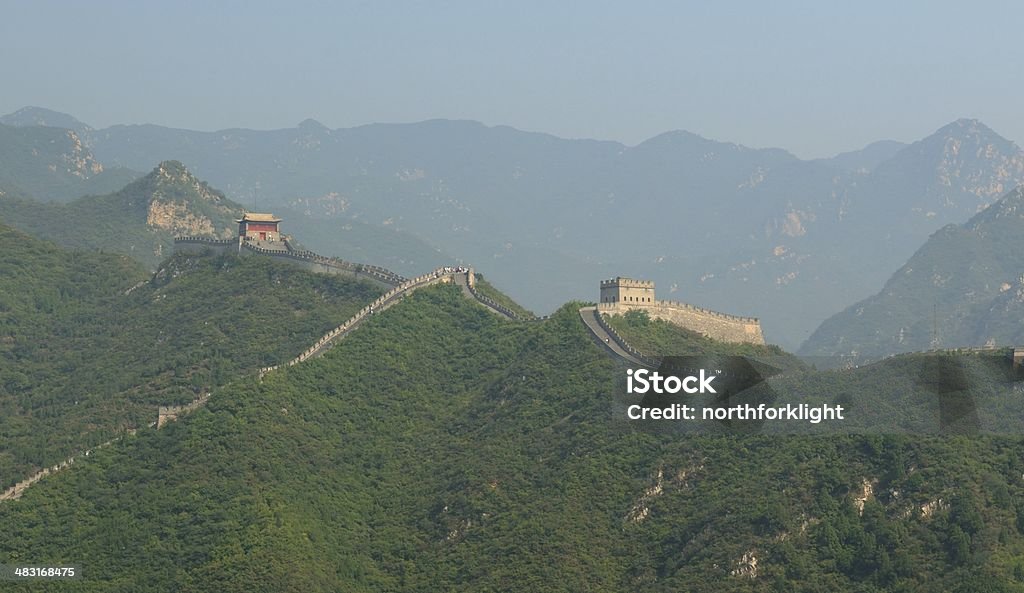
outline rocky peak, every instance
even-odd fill
[[[40,126],[62,128],[72,130],[80,134],[92,131],[92,128],[70,115],[39,107],[27,106],[0,118],[0,124],[18,127]]]
[[[150,200],[171,196],[198,198],[203,201],[211,203],[219,203],[226,200],[224,194],[209,187],[207,183],[200,180],[191,173],[183,163],[174,160],[162,161],[149,175],[139,180],[149,187]]]
[[[969,212],[975,212],[982,209],[1024,181],[1024,152],[1013,142],[1004,138],[976,119],[960,119],[941,128],[931,135],[907,147],[879,166],[878,171],[889,176],[905,175],[933,180],[930,188],[926,188],[926,193],[943,197],[946,203],[933,205],[933,207],[950,207]]]
[[[227,199],[223,194],[197,178],[181,162],[172,160],[159,163],[148,175],[127,186],[121,193],[128,205],[145,211],[147,226],[184,235],[232,236],[232,219],[241,213],[241,207]]]
[[[93,154],[84,143],[78,132],[69,129],[65,131],[69,142],[70,148],[69,152],[63,153],[61,157],[68,173],[75,176],[83,179],[87,179],[94,175],[101,173],[104,169],[102,164],[94,158]]]
[[[190,183],[196,179],[182,162],[174,160],[160,162],[150,175],[170,182],[181,182]]]

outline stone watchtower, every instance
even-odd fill
[[[729,315],[674,301],[658,301],[655,297],[655,282],[621,277],[600,282],[600,301],[597,308],[600,313],[610,315],[620,315],[633,310],[644,310],[652,319],[661,319],[681,327],[720,341],[739,343],[765,344],[759,321],[755,318]]]
[[[655,297],[654,282],[621,277],[617,277],[613,279],[601,281],[600,286],[600,303],[646,304],[653,305],[656,301]]]

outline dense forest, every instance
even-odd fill
[[[140,428],[155,420],[157,406],[183,403],[259,367],[286,361],[380,294],[375,285],[304,272],[293,267],[260,258],[179,256],[168,259],[153,276],[126,257],[79,251],[67,251],[0,225],[0,239],[6,246],[0,266],[0,486],[6,488],[32,472],[132,428]]]
[[[15,193],[0,199],[0,221],[33,236],[51,241],[66,248],[98,250],[128,255],[151,270],[173,253],[173,238],[182,235],[200,235],[212,238],[235,237],[235,219],[241,215],[242,207],[196,178],[178,161],[164,161],[148,174],[109,194],[84,196],[65,203],[42,203]]]
[[[76,582],[32,585],[33,590],[74,591],[679,591],[1024,591],[1024,482],[1024,445],[1019,438],[859,434],[819,436],[724,436],[661,434],[638,430],[614,412],[615,385],[623,370],[590,339],[576,312],[581,303],[567,303],[546,323],[525,324],[503,320],[463,297],[456,287],[441,285],[418,291],[344,339],[323,357],[258,378],[247,376],[216,390],[206,407],[160,431],[146,430],[31,488],[21,500],[0,505],[0,563],[77,564],[85,577]]]

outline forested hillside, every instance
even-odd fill
[[[52,590],[81,591],[587,591],[1018,591],[1024,575],[1021,498],[1024,450],[1019,439],[885,436],[688,436],[639,432],[613,413],[614,387],[622,371],[588,336],[572,303],[544,324],[505,321],[465,298],[455,286],[438,286],[418,291],[341,341],[327,356],[265,376],[241,379],[216,392],[206,407],[158,432],[145,430],[123,444],[99,452],[86,464],[43,481],[14,503],[0,505],[0,561],[80,564],[84,578]]]
[[[33,472],[130,428],[141,428],[156,419],[156,406],[183,403],[258,367],[285,362],[375,297],[380,289],[372,285],[307,272],[260,258],[173,257],[152,278],[127,257],[64,250],[0,225],[0,238],[6,246],[0,261],[0,490]]]
[[[825,321],[801,347],[801,354],[877,358],[901,352],[988,345],[1005,347],[1024,344],[1024,327],[1020,323],[1024,310],[1024,254],[1019,247],[1024,241],[1024,188],[1016,188],[962,225],[950,225],[936,232],[888,281],[878,293],[853,305]]]
[[[159,164],[147,175],[110,194],[85,196],[67,203],[42,203],[14,195],[0,200],[0,221],[38,237],[44,238],[69,248],[91,249],[126,254],[152,268],[173,253],[173,237],[183,235],[228,238],[236,235],[235,219],[242,214],[242,207],[196,178],[179,162],[167,161]]]

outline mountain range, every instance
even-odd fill
[[[1024,188],[1017,188],[961,225],[949,225],[936,232],[888,281],[879,293],[852,305],[824,322],[803,346],[800,353],[809,355],[880,357],[902,352],[944,348],[1020,345],[1024,342],[1024,255],[1019,247],[1024,244]]]
[[[573,140],[465,121],[434,120],[412,124],[379,124],[332,130],[312,120],[284,130],[199,132],[148,125],[119,125],[97,130],[47,112],[27,109],[5,120],[16,125],[59,122],[81,129],[83,147],[106,166],[146,171],[165,159],[175,159],[246,208],[288,213],[285,225],[300,238],[306,228],[318,227],[318,250],[344,257],[353,246],[333,243],[331,237],[357,224],[376,245],[392,245],[393,259],[406,263],[449,258],[488,269],[491,281],[530,308],[543,312],[570,298],[592,298],[597,279],[618,275],[655,279],[660,297],[680,300],[726,312],[760,317],[768,340],[794,349],[825,319],[878,289],[937,228],[962,222],[1024,180],[1024,152],[976,120],[959,120],[912,144],[884,141],[833,158],[804,161],[781,149],[754,149],[682,132],[667,132],[633,147],[607,141]]]
[[[29,118],[32,112],[22,112],[17,118],[13,115],[0,118],[0,195],[28,195],[41,200],[67,201],[89,193],[106,193],[115,191],[139,175],[135,172],[117,167],[106,167],[94,156],[87,143],[89,128],[69,129],[34,125],[38,120]],[[68,115],[51,120],[58,123],[71,124]],[[151,169],[155,162],[144,168]]]
[[[35,483],[16,500],[0,500],[0,566],[78,564],[82,578],[52,588],[88,592],[129,591],[590,591],[1014,591],[1024,582],[1024,493],[1021,445],[1013,436],[906,434],[905,418],[914,430],[938,417],[932,357],[913,355],[858,368],[819,372],[770,347],[719,343],[640,314],[607,321],[650,354],[772,355],[793,365],[772,379],[788,401],[843,403],[858,413],[851,424],[819,432],[685,434],[626,422],[619,410],[624,368],[586,329],[578,301],[563,304],[546,321],[518,322],[493,314],[452,283],[424,287],[371,316],[317,359],[285,364],[380,295],[379,286],[312,272],[267,258],[164,253],[173,233],[229,234],[240,207],[177,161],[161,161],[149,172],[116,192],[51,202],[34,202],[28,192],[0,197],[0,216],[51,241],[0,226],[0,417],[0,484],[4,488],[76,454],[76,463]],[[902,270],[914,299],[950,286],[949,304],[979,295],[965,318],[1018,323],[1015,247],[1024,236],[1024,192],[1005,196],[961,226],[944,226]],[[766,217],[787,176],[833,186],[841,177],[892,189],[877,171],[914,160],[927,146],[885,144],[831,161],[799,161],[782,152],[728,147],[727,160],[774,167],[745,190],[764,196]],[[939,359],[937,387],[948,387],[947,374],[978,380],[975,419],[1005,435],[1021,421],[1014,399],[1004,395],[1013,371],[1002,352]],[[705,254],[782,237],[811,241],[821,225],[843,239],[843,220],[871,210],[852,197],[842,217],[787,217],[746,237],[703,231]],[[344,212],[319,215],[319,240],[329,243],[340,228],[369,251],[372,238],[388,237],[392,255],[409,249],[412,268],[435,256],[415,234]],[[630,166],[656,173],[670,162],[693,160],[722,146],[681,132],[657,139]],[[708,164],[674,178],[690,192],[711,191],[734,173]],[[205,404],[175,423],[149,428],[157,408],[199,398]],[[749,202],[705,205],[708,221],[735,219]],[[983,198],[959,185],[949,211],[977,209]],[[950,183],[984,169],[987,157],[948,170]],[[536,285],[560,273],[556,261],[529,270]],[[645,217],[622,226],[668,230],[673,222]],[[899,430],[882,434],[863,418],[873,414]],[[977,123],[960,122],[946,134],[984,133]],[[755,299],[761,286],[750,275],[739,296]],[[512,219],[526,225],[530,214],[501,203]],[[321,213],[326,202],[314,199],[291,206]],[[629,206],[611,199],[593,220]],[[423,194],[423,212],[449,212]],[[478,288],[513,306],[513,301],[483,282]],[[646,195],[662,195],[666,211],[677,206],[653,184]]]

